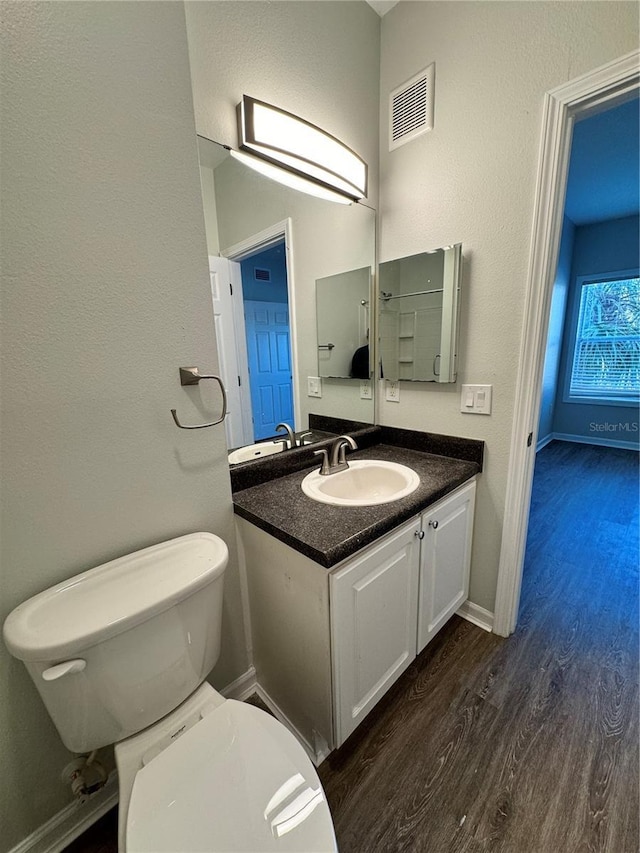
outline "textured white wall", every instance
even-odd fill
[[[486,468],[479,483],[470,600],[493,611],[504,507],[509,448],[533,210],[543,93],[638,46],[638,11],[636,2],[401,2],[383,18],[381,60],[380,258],[385,260],[460,241],[465,259],[458,384],[444,387],[402,384],[400,404],[380,402],[381,423],[477,438],[486,441]],[[388,93],[435,60],[435,129],[389,154],[387,139]],[[494,386],[493,413],[490,417],[460,414],[460,383],[488,383]]]
[[[236,107],[244,94],[281,106],[330,132],[361,155],[370,166],[370,203],[376,207],[378,146],[377,137],[380,19],[363,0],[292,0],[228,2],[192,2],[185,2],[197,132],[222,144],[237,146]]]
[[[2,19],[3,348],[2,497],[3,550],[1,618],[26,597],[85,568],[168,537],[202,528],[220,532],[233,548],[233,520],[223,431],[178,432],[168,410],[175,405],[187,423],[208,417],[216,403],[211,387],[187,391],[179,386],[177,369],[180,364],[216,365],[184,10],[182,3],[35,3],[0,4]],[[365,3],[216,3],[199,4],[197,26],[204,65],[195,96],[202,133],[235,144],[235,105],[244,91],[291,107],[343,138],[372,164],[372,198],[376,192],[379,19]],[[0,648],[0,850],[9,850],[69,801],[69,793],[57,778],[68,757],[24,668]],[[246,670],[247,662],[235,552],[226,581],[222,655],[211,681],[222,686]]]
[[[220,249],[218,235],[218,226],[217,211],[215,201],[215,194],[214,173],[212,168],[202,165],[200,168],[200,175],[206,236],[208,253],[211,255],[219,255]]]
[[[157,3],[2,3],[2,366],[2,618],[23,599],[90,566],[170,537],[201,529],[220,533],[233,548],[235,540],[223,428],[183,433],[173,425],[169,410],[174,405],[188,423],[210,415],[216,402],[211,388],[186,392],[179,384],[177,367],[188,363],[215,370],[216,358],[183,4]],[[10,849],[69,801],[69,790],[58,779],[68,757],[22,664],[10,658],[0,642],[0,828],[0,850]],[[212,680],[221,687],[248,669],[235,553],[227,576],[221,661]]]
[[[559,368],[563,337],[563,333],[570,279],[575,227],[571,220],[564,216],[557,272],[553,288],[549,319],[543,376],[537,441],[539,443],[550,436],[553,431],[553,418],[559,379]]]

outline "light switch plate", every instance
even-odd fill
[[[321,381],[320,377],[309,376],[307,379],[308,385],[308,396],[318,398],[322,397],[322,390]]]
[[[399,402],[399,393],[400,389],[399,382],[387,381],[385,383],[385,400],[392,402]]]
[[[492,385],[462,385],[460,412],[491,415],[492,399]]]

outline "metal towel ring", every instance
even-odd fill
[[[217,381],[219,385],[222,397],[222,411],[220,417],[216,420],[209,423],[194,425],[186,425],[181,423],[178,418],[176,409],[171,409],[170,411],[176,426],[182,429],[198,429],[210,427],[220,424],[226,416],[227,412],[227,395],[221,378],[217,375],[212,374],[208,375],[200,374],[197,367],[179,367],[181,386],[196,385],[203,379],[212,379]]]

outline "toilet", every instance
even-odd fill
[[[119,850],[129,853],[261,853],[267,851],[334,853],[337,847],[328,804],[314,766],[294,736],[272,716],[251,705],[221,696],[205,680],[220,654],[223,578],[228,559],[228,548],[220,538],[210,533],[195,533],[164,542],[91,569],[37,595],[17,607],[4,622],[4,640],[11,654],[24,662],[66,747],[75,753],[86,753],[114,743],[119,780]]]

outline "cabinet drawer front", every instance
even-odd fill
[[[332,651],[334,675],[334,697],[336,745],[340,745],[349,735],[412,661],[416,654],[417,586],[419,550],[419,540],[415,537],[420,525],[417,520],[403,527],[380,546],[331,576],[331,595]]]

